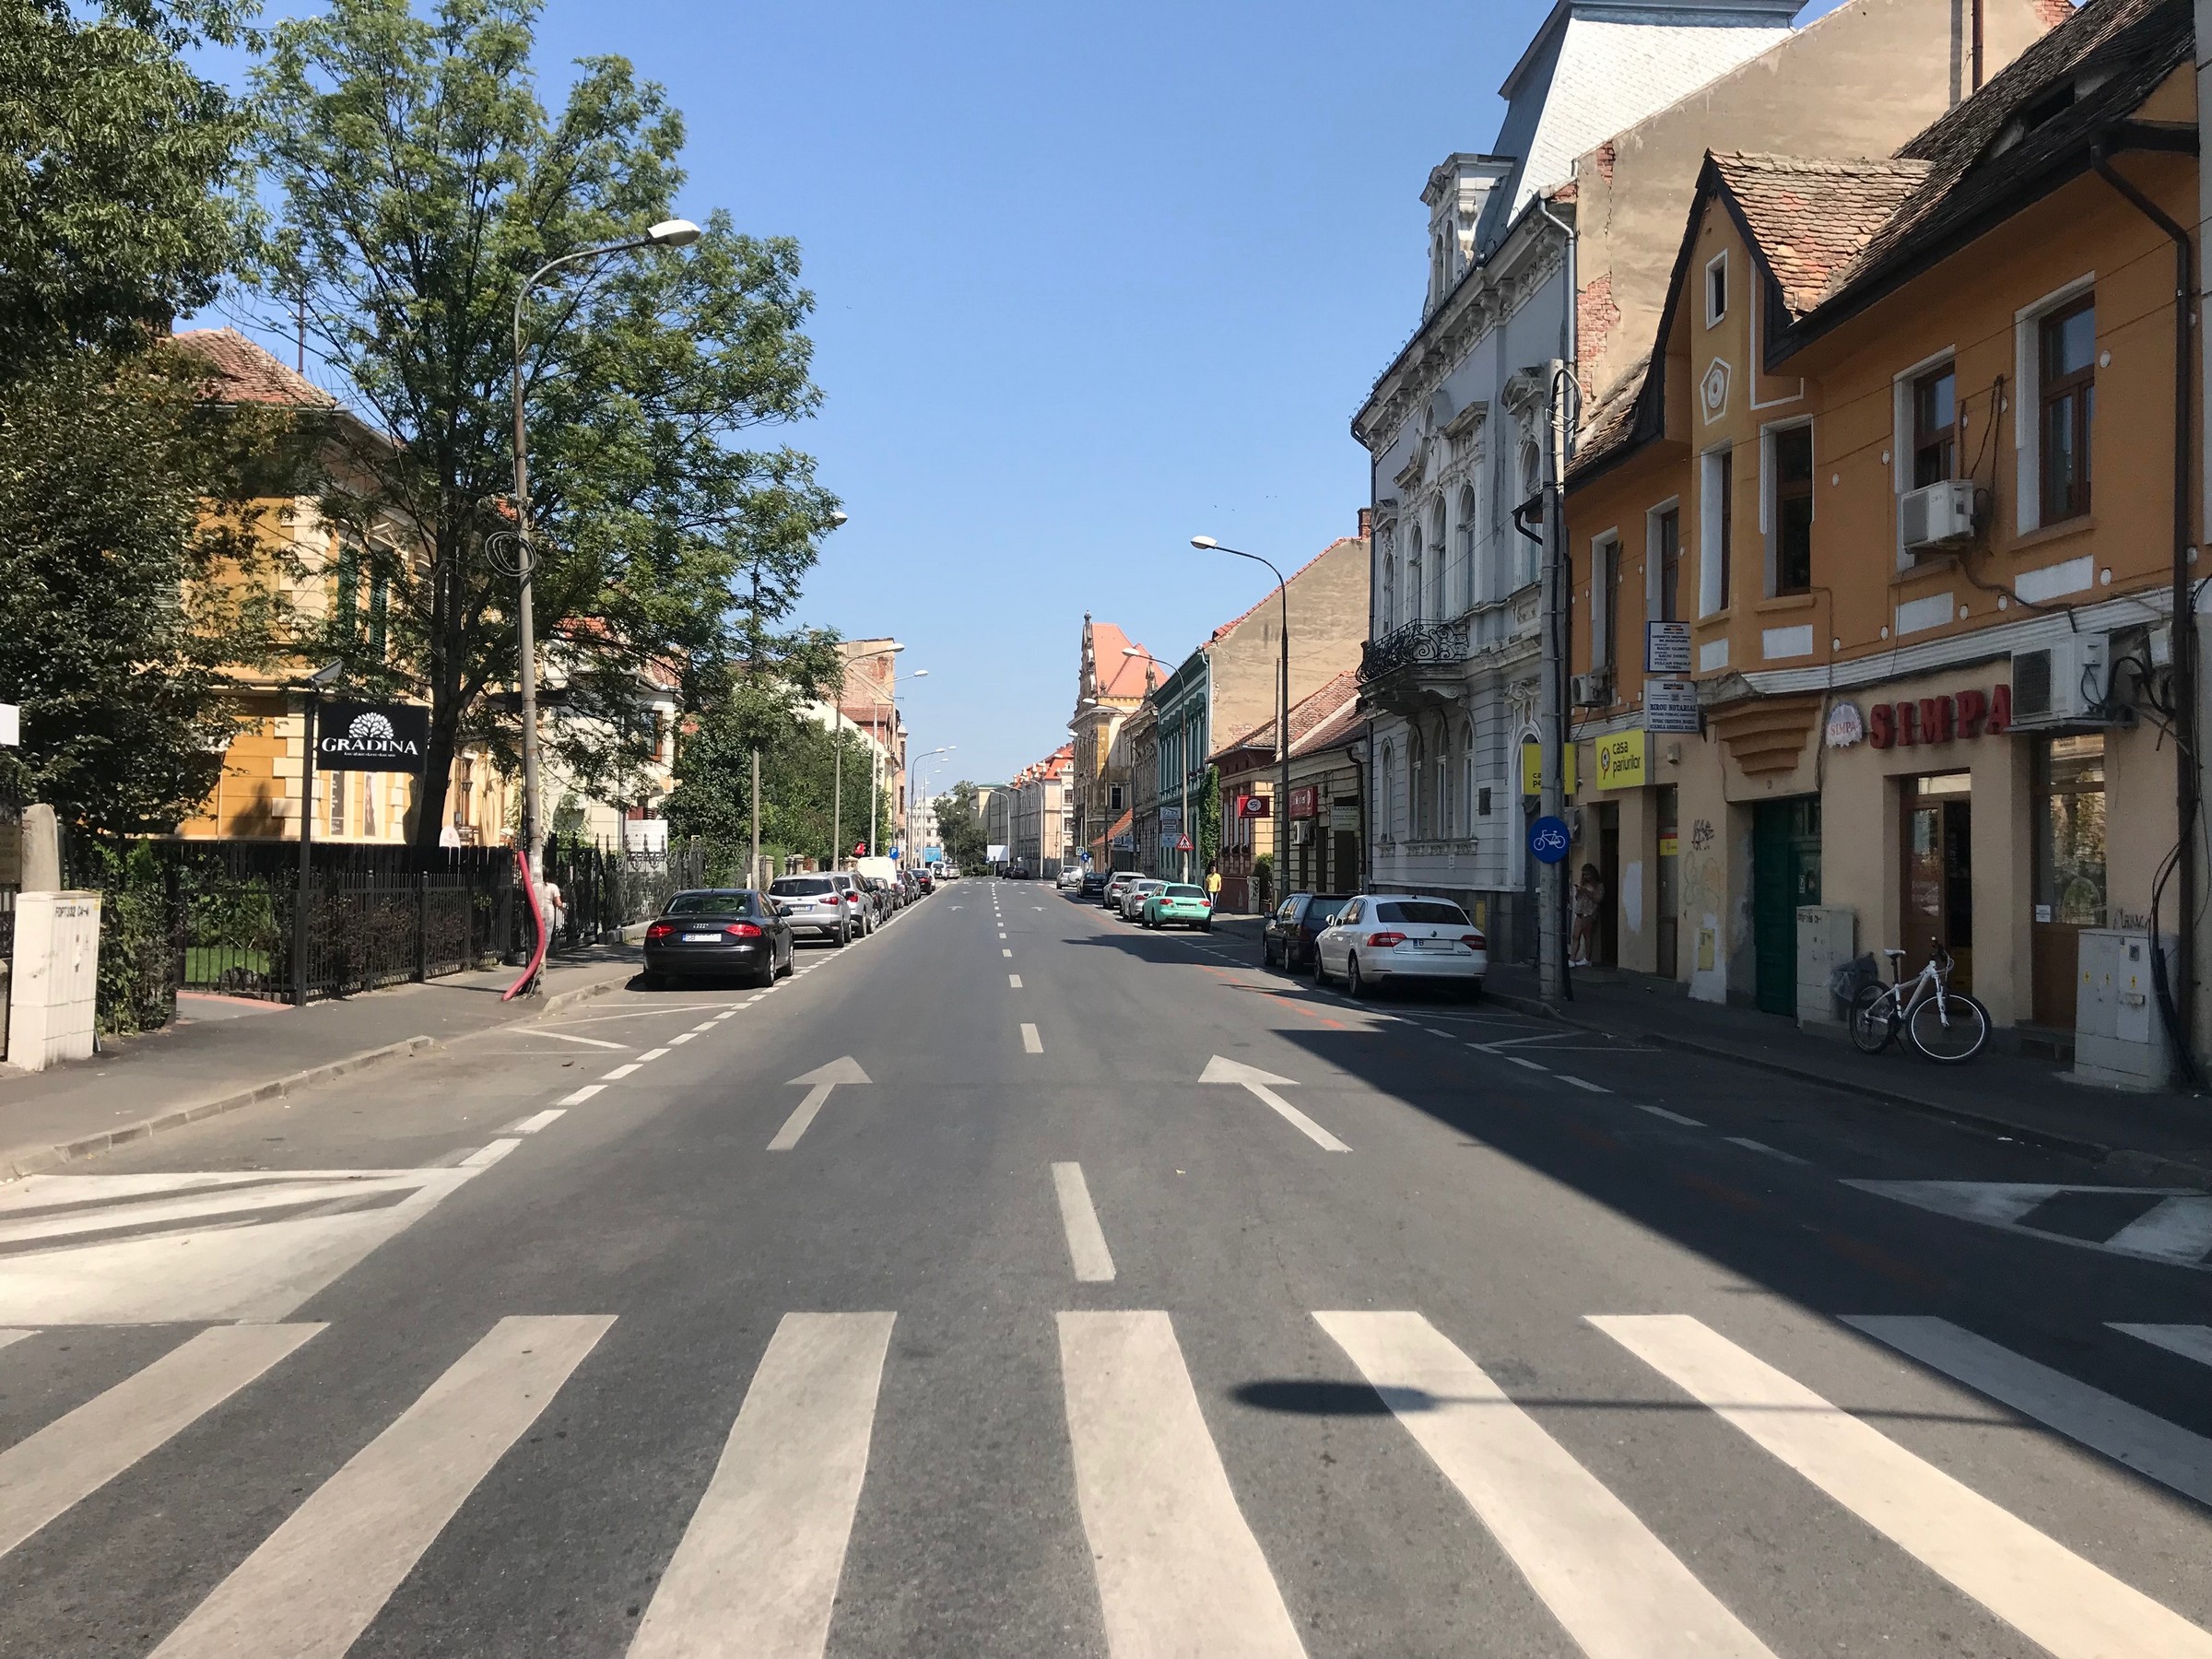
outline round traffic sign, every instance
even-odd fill
[[[1531,826],[1528,841],[1530,851],[1539,862],[1548,865],[1559,863],[1567,857],[1570,850],[1571,839],[1567,825],[1559,818],[1547,816],[1540,818]]]

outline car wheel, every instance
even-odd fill
[[[641,971],[639,978],[640,988],[646,991],[657,991],[665,988],[665,980],[664,975],[654,971],[647,970]]]
[[[835,947],[841,949],[850,943],[850,924],[841,921],[834,939]]]
[[[1311,968],[1313,982],[1317,988],[1325,986],[1329,983],[1320,949],[1316,947],[1312,959]]]
[[[1275,953],[1272,943],[1263,938],[1263,968],[1271,969],[1275,966]]]
[[[1353,954],[1347,959],[1346,983],[1348,994],[1355,999],[1364,999],[1371,994],[1372,985],[1361,973],[1357,956]]]
[[[1465,992],[1465,1000],[1471,1003],[1480,1002],[1483,994],[1483,980],[1478,977],[1469,982]]]

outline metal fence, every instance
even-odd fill
[[[69,838],[65,853],[71,885],[100,888],[107,896],[100,963],[100,1020],[105,1030],[142,1030],[167,1022],[179,989],[282,1001],[293,998],[301,887],[297,841]],[[305,899],[306,991],[311,1000],[339,996],[525,959],[534,940],[512,848],[440,849],[424,854],[406,846],[328,843],[312,846]],[[664,854],[633,855],[602,846],[562,843],[547,848],[547,872],[566,898],[566,920],[550,942],[553,952],[588,947],[660,912],[670,892],[700,882],[707,861],[698,846],[673,848]]]

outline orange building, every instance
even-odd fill
[[[2178,465],[2174,411],[2192,396],[2187,339],[2177,340],[2175,229],[2198,219],[2193,18],[2182,0],[2092,0],[1970,98],[1886,159],[1708,155],[1648,360],[1591,411],[1568,479],[1579,841],[1571,867],[1597,865],[1608,893],[1599,958],[1686,982],[1690,993],[1816,1020],[1830,1018],[1829,966],[1895,945],[1915,968],[1939,938],[1997,1022],[2061,1051],[2072,1045],[2083,929],[2175,927],[2179,909],[2171,594],[2197,535],[2191,465]]]

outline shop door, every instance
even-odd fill
[[[1796,1013],[1796,909],[1821,902],[1820,799],[1816,795],[1755,804],[1753,830],[1753,934],[1756,1006],[1764,1012],[1791,1016]]]
[[[1677,835],[1678,793],[1676,785],[1665,785],[1658,790],[1656,876],[1654,898],[1655,912],[1656,972],[1665,979],[1677,978],[1679,900]]]
[[[2031,1018],[2038,1026],[2071,1030],[2077,1022],[2077,937],[2080,929],[2106,924],[2106,842],[2103,735],[2053,736],[2039,743],[2034,763],[2035,881],[2031,932]]]
[[[1928,959],[1928,941],[1937,939],[1956,961],[1951,985],[1971,991],[1974,934],[1971,869],[1971,778],[1965,773],[1956,773],[1910,779],[1904,784],[1900,936],[1907,973],[1914,971]]]

